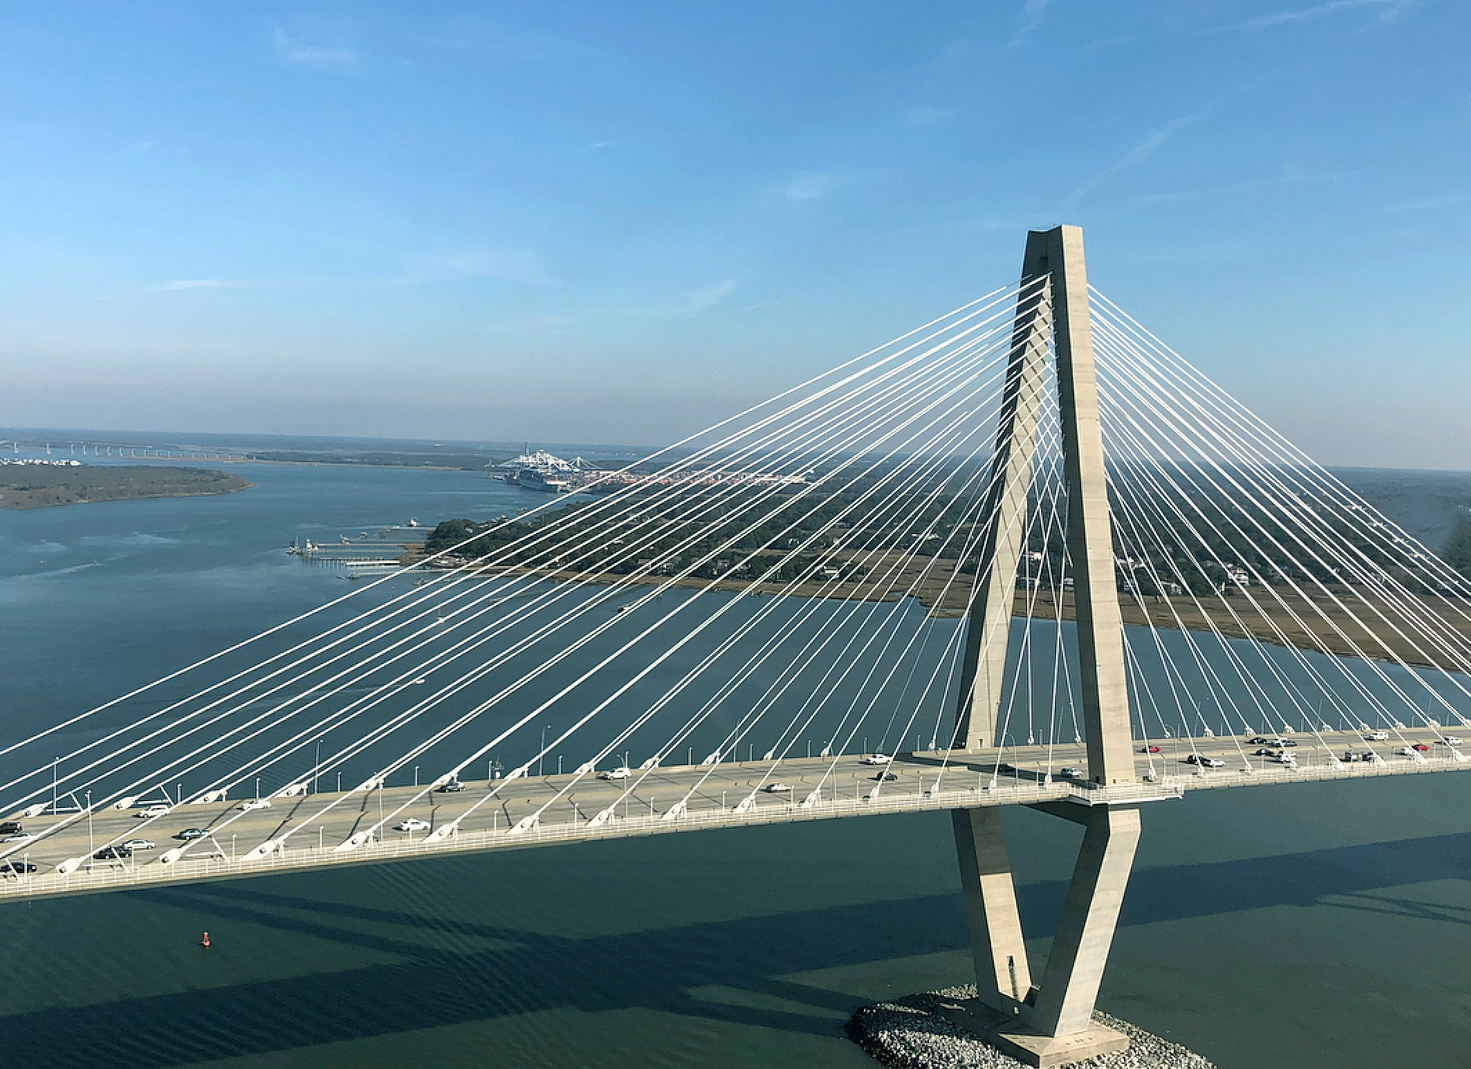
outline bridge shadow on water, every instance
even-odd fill
[[[29,1069],[152,1069],[560,1009],[596,1013],[640,1009],[832,1037],[861,999],[784,978],[810,971],[879,964],[895,958],[964,948],[964,926],[958,894],[937,894],[608,934],[564,937],[492,923],[454,923],[464,950],[434,948],[411,937],[426,924],[423,915],[278,893],[280,880],[255,880],[131,893],[133,898],[218,918],[272,928],[285,935],[346,943],[394,961],[311,975],[253,981],[0,1016],[0,1048]],[[1392,912],[1443,923],[1471,924],[1471,910],[1376,893],[1381,889],[1433,880],[1471,878],[1471,832],[1202,864],[1140,868],[1129,888],[1121,924],[1135,926],[1211,917],[1284,905]],[[1024,920],[1031,932],[1050,931],[1066,889],[1060,880],[1021,885]],[[751,1006],[715,1001],[700,992],[712,988],[751,995]]]

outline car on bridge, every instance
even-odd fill
[[[150,840],[143,838],[132,838],[123,842],[121,845],[130,851],[147,850],[156,848],[156,843]]]
[[[1073,779],[1080,779],[1085,778],[1084,774],[1080,769],[1070,766],[1064,766],[1059,770],[1059,774],[1062,778]]]
[[[187,841],[191,841],[206,837],[211,834],[209,830],[196,827],[191,827],[182,830],[174,836],[175,839]]]
[[[1149,744],[1139,749],[1139,753],[1145,753],[1152,754],[1161,752],[1161,747],[1153,744]]]
[[[762,790],[767,793],[789,793],[793,790],[790,785],[780,782],[774,782],[763,786]]]
[[[860,759],[863,764],[874,766],[881,765],[886,765],[892,762],[892,758],[879,752],[865,755]]]
[[[429,830],[431,826],[430,823],[419,818],[407,818],[394,825],[394,830],[404,831],[408,832]]]
[[[1442,745],[1458,746],[1463,744],[1463,740],[1456,736],[1446,736],[1435,741]]]
[[[1376,730],[1363,735],[1364,741],[1388,741],[1389,737],[1387,732],[1380,730]]]
[[[1279,756],[1281,751],[1275,749],[1264,747],[1260,747],[1254,751],[1254,755],[1272,758]]]
[[[271,807],[269,799],[258,798],[245,801],[240,804],[237,809],[243,811],[252,811]]]
[[[598,772],[597,778],[603,780],[621,780],[629,778],[633,775],[633,770],[626,766],[620,766],[615,768]]]
[[[461,792],[467,789],[465,784],[457,779],[453,779],[435,787],[434,790],[442,793],[450,793]]]
[[[1427,752],[1431,749],[1429,745],[1422,743],[1415,743],[1412,748],[1416,751],[1421,752]]]
[[[104,860],[113,859],[123,860],[132,857],[132,851],[124,845],[107,846],[97,850],[92,855],[94,859]]]
[[[1221,759],[1203,755],[1196,753],[1192,753],[1186,757],[1186,762],[1203,767],[1217,768],[1224,766],[1224,761]]]
[[[897,774],[885,770],[875,774],[872,778],[881,782],[887,782],[896,781],[898,778]]]
[[[0,822],[0,835],[11,835],[23,832],[23,827],[20,822],[12,820]]]
[[[1417,751],[1413,748],[1409,746],[1402,746],[1395,749],[1395,755],[1412,757],[1417,756]]]
[[[167,815],[171,811],[171,807],[159,804],[157,805],[151,805],[138,811],[135,815],[141,819],[149,819]]]
[[[19,876],[37,872],[37,865],[18,859],[0,860],[0,875]]]

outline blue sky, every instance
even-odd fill
[[[1448,0],[1018,0],[1002,3],[541,3],[11,5],[0,11],[0,425],[662,444],[864,350],[1016,276],[1027,229],[1072,221],[1085,227],[1093,283],[1324,462],[1471,469],[1471,7]]]

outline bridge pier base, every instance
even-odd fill
[[[1044,811],[1084,825],[1085,834],[1040,986],[1033,986],[998,808],[952,810],[961,878],[977,980],[977,999],[953,1009],[958,1022],[1021,1062],[1044,1069],[1128,1048],[1128,1036],[1094,1023],[1092,1016],[1140,834],[1140,817],[1136,806],[1048,804]]]

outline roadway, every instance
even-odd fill
[[[1463,747],[1442,745],[1434,729],[1399,729],[1386,741],[1368,741],[1357,732],[1296,733],[1296,765],[1283,766],[1255,753],[1261,746],[1236,737],[1153,740],[1157,753],[1136,744],[1138,786],[1101,790],[1061,773],[1087,764],[1082,745],[1008,747],[999,757],[996,749],[970,753],[918,752],[897,755],[887,769],[895,779],[879,781],[880,769],[853,755],[761,761],[652,768],[619,782],[572,774],[467,781],[465,791],[448,793],[402,785],[271,798],[268,807],[242,811],[242,799],[179,806],[163,816],[143,820],[136,810],[99,809],[92,814],[47,814],[30,818],[11,813],[35,839],[0,843],[7,860],[37,867],[34,873],[0,877],[0,900],[248,876],[274,871],[393,860],[459,851],[504,849],[735,826],[939,809],[1060,801],[1082,804],[1139,802],[1180,797],[1184,791],[1470,769]],[[137,836],[157,844],[126,859],[90,859],[96,851]],[[187,843],[175,837],[186,827],[206,829],[208,836]],[[1185,760],[1191,752],[1222,761],[1221,767],[1203,767]],[[1344,751],[1378,754],[1378,759],[1342,762]],[[1394,749],[1419,742],[1429,750],[1403,757]],[[428,828],[400,831],[392,827],[411,817]],[[790,790],[764,790],[777,782]]]

